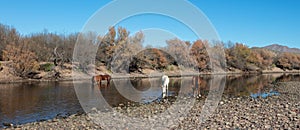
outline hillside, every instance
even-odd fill
[[[261,48],[266,49],[278,52],[285,52],[296,53],[300,53],[300,49],[296,48],[290,48],[290,47],[277,44],[274,44],[267,46]]]

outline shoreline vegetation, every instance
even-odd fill
[[[220,72],[226,72],[226,74],[250,74],[254,73],[258,74],[273,73],[300,73],[300,54],[279,51],[256,47],[250,48],[244,44],[218,41],[208,41],[204,39],[200,39],[195,41],[185,41],[175,38],[166,41],[166,46],[157,48],[150,46],[143,46],[144,36],[143,31],[132,35],[126,28],[120,27],[110,27],[107,34],[103,36],[99,36],[92,32],[86,33],[77,33],[66,35],[61,35],[45,31],[43,32],[24,36],[20,35],[16,29],[12,27],[0,24],[0,83],[7,83],[29,81],[56,81],[73,80],[71,75],[82,77],[75,80],[88,78],[84,75],[110,74],[113,70],[115,77],[139,77],[154,76],[158,73],[164,73],[170,76],[178,76],[188,74],[198,75],[199,74],[212,74],[213,69]],[[92,58],[91,54],[97,54]],[[73,69],[77,71],[72,74]],[[77,48],[74,47],[77,41]]]
[[[193,106],[186,116],[181,116],[175,120],[168,116],[162,117],[164,121],[168,121],[168,125],[167,129],[200,129],[210,129],[255,129],[299,129],[300,127],[299,121],[300,121],[300,106],[299,102],[300,96],[300,82],[286,82],[282,83],[275,83],[271,89],[278,91],[281,95],[274,95],[266,98],[236,97],[227,97],[223,95],[216,109],[213,114],[209,116],[205,123],[200,124],[199,120],[202,110],[202,106],[204,105],[205,97],[196,100]],[[97,109],[93,110],[94,114],[89,113],[87,114],[75,114],[67,117],[51,119],[50,120],[34,122],[21,125],[12,125],[7,129],[46,129],[50,128],[57,129],[62,129],[66,128],[71,129],[104,129],[101,126],[96,124],[93,119],[98,119],[93,117],[106,116],[102,114],[97,116]],[[150,121],[156,118],[156,115],[160,114],[171,107],[174,101],[171,97],[161,102],[155,102],[148,104],[121,104],[112,109],[116,110],[112,114],[118,117],[117,113],[121,113],[128,117],[145,119]],[[126,129],[134,128],[134,126],[127,126],[129,120],[123,120],[120,118],[123,122],[119,124],[115,124],[110,118],[106,118],[106,120],[101,122],[110,127],[107,128]],[[166,127],[165,122],[158,123],[148,124],[143,128],[148,129],[153,129],[162,128],[158,126]]]
[[[228,72],[215,73],[207,72],[183,71],[174,71],[162,72],[153,70],[149,70],[148,69],[149,73],[143,73],[145,74],[138,73],[134,73],[126,74],[122,73],[114,74],[112,75],[112,79],[137,78],[159,78],[162,74],[166,74],[170,77],[187,77],[201,75],[230,75],[234,74],[241,75],[246,75],[273,74],[300,74],[300,70],[285,70],[285,71],[279,68],[276,68],[272,70],[267,70],[259,72],[242,72],[244,71]],[[41,82],[62,81],[84,81],[91,80],[90,75],[82,74],[82,72],[78,72],[77,75],[82,75],[77,77],[77,76],[72,77],[72,69],[61,69],[57,71],[60,75],[59,77],[55,77],[55,74],[51,76],[51,72],[36,72],[37,77],[28,78],[24,78],[18,77],[9,73],[8,71],[0,71],[0,84],[18,83],[29,82]],[[101,74],[109,74],[111,75],[107,69],[103,70],[104,66],[102,66],[102,71],[97,71],[94,73]],[[76,71],[73,73],[76,75]]]

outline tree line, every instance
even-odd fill
[[[247,72],[254,71],[259,72],[263,70],[271,69],[275,66],[285,70],[300,69],[300,54],[292,53],[281,53],[259,48],[250,48],[243,44],[230,42],[226,43],[218,41],[214,42],[205,40],[185,41],[178,39],[171,39],[166,41],[167,46],[160,48],[154,48],[149,46],[145,47],[143,45],[144,36],[141,31],[133,35],[125,28],[119,27],[118,28],[112,27],[108,29],[108,33],[103,36],[99,36],[92,32],[84,34],[80,33],[76,33],[65,35],[59,35],[54,33],[50,33],[46,31],[24,36],[20,35],[16,29],[6,25],[0,24],[0,61],[7,61],[12,69],[14,74],[21,77],[26,77],[30,73],[41,70],[43,67],[39,64],[42,62],[51,62],[55,66],[62,66],[66,63],[76,62],[77,59],[73,59],[74,48],[76,41],[80,43],[79,45],[85,46],[86,50],[79,51],[78,54],[86,62],[80,63],[79,68],[83,71],[87,71],[89,63],[98,66],[103,65],[115,72],[142,72],[143,69],[163,70],[186,69],[195,69],[201,72],[209,72],[213,69],[212,65],[227,69],[224,71],[231,71],[237,69]],[[96,48],[95,58],[88,55],[88,51]],[[214,56],[209,56],[207,52],[211,52]],[[221,62],[220,59],[226,59],[225,63]],[[225,55],[222,55],[222,49]]]

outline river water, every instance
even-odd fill
[[[160,79],[156,78],[151,79],[145,78],[135,78],[137,79],[123,80],[114,79],[109,86],[105,83],[100,87],[88,85],[84,86],[83,84],[88,84],[83,81],[74,83],[69,81],[59,82],[38,82],[24,83],[0,84],[0,129],[4,123],[22,124],[37,121],[41,121],[58,117],[64,117],[73,114],[83,112],[83,108],[81,106],[76,93],[80,92],[77,88],[75,92],[74,84],[81,85],[80,89],[88,91],[90,93],[81,95],[80,99],[90,103],[97,102],[97,96],[90,96],[96,94],[101,95],[109,105],[114,107],[121,103],[125,104],[132,101],[144,103],[148,103],[155,100],[161,96]],[[261,96],[266,98],[269,94],[280,95],[275,91],[265,91],[265,88],[270,87],[270,83],[275,82],[300,81],[300,75],[290,74],[271,74],[267,75],[230,75],[226,76],[223,90],[223,94],[230,97],[247,96],[251,96],[254,98]],[[169,86],[170,96],[174,96],[179,95],[181,91],[186,96],[193,96],[193,91],[192,87],[188,85],[192,81],[192,77],[185,77],[183,78],[171,78]],[[200,94],[204,96],[208,94],[210,88],[216,86],[212,77],[208,75],[199,76],[200,84],[199,86],[200,90]],[[137,94],[134,90],[140,91]],[[130,86],[135,87],[132,90]]]

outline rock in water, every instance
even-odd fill
[[[3,126],[8,127],[13,127],[13,125],[14,124],[10,123],[5,122],[4,124],[3,122]]]

